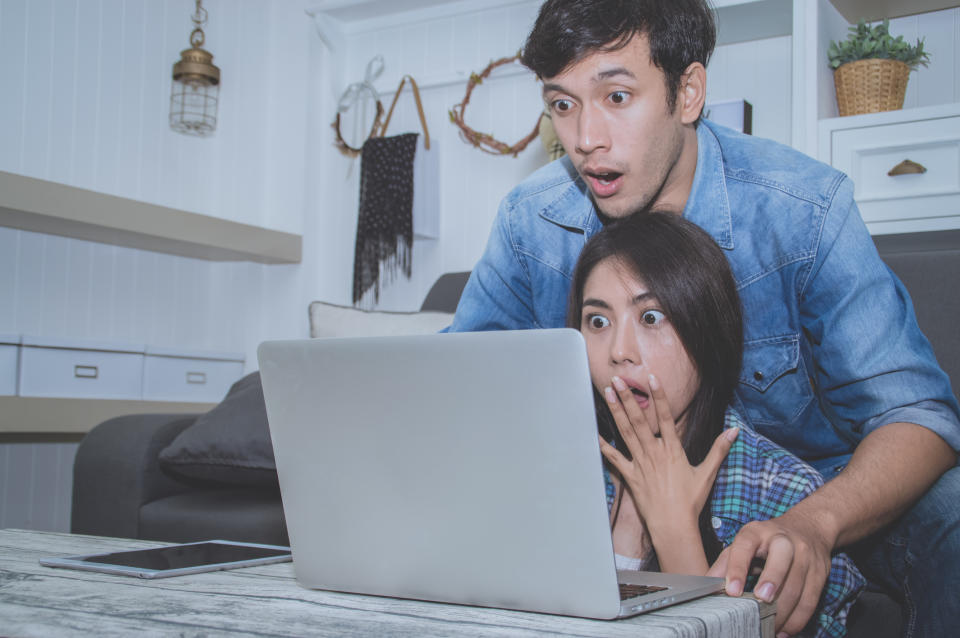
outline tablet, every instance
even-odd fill
[[[291,561],[292,557],[289,547],[218,540],[213,540],[142,549],[99,554],[44,558],[38,560],[41,565],[50,567],[67,568],[152,579]]]

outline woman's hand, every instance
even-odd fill
[[[636,505],[649,533],[663,570],[704,574],[707,569],[698,523],[699,514],[706,502],[718,471],[738,433],[736,429],[725,431],[717,438],[704,461],[699,466],[691,466],[684,451],[664,391],[655,377],[650,375],[650,407],[645,411],[640,407],[631,391],[621,379],[614,377],[613,388],[605,388],[604,395],[620,433],[632,457],[630,461],[619,451],[601,438],[601,452],[620,474]]]

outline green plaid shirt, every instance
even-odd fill
[[[823,484],[823,477],[809,465],[768,439],[748,428],[736,412],[728,408],[723,429],[740,428],[740,433],[718,473],[711,496],[711,520],[716,536],[724,546],[729,545],[742,527],[752,521],[772,519],[782,514]],[[845,553],[837,553],[832,557],[830,573],[816,612],[802,635],[820,638],[838,638],[846,635],[846,619],[850,609],[865,586],[865,580],[850,558]],[[607,473],[607,505],[612,507],[615,498],[614,487]],[[754,582],[748,582],[748,589],[752,589]]]

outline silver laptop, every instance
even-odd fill
[[[257,352],[297,581],[310,588],[606,619],[637,614],[722,590],[723,579],[616,570],[586,352],[582,336],[573,329],[542,330],[264,342]],[[640,594],[621,600],[620,583],[639,587]]]

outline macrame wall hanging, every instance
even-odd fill
[[[340,129],[340,111],[333,125],[337,133],[336,144],[343,154],[353,157],[359,154],[361,159],[359,206],[355,253],[352,300],[356,305],[372,290],[375,303],[379,301],[381,282],[381,271],[390,279],[400,272],[409,279],[412,273],[414,184],[415,159],[418,152],[419,133],[408,133],[387,137],[385,135],[399,97],[408,80],[412,89],[424,137],[422,153],[430,152],[430,138],[418,86],[413,78],[408,75],[402,78],[385,119],[381,124],[382,109],[377,94],[377,114],[370,134],[359,150],[344,142]],[[367,77],[364,84],[372,89],[372,80],[382,69],[382,58],[380,69],[368,67]]]

